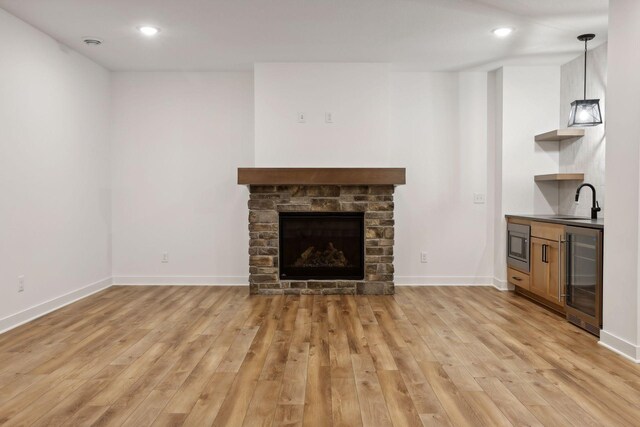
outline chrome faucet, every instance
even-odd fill
[[[586,186],[592,190],[592,202],[591,215],[591,219],[597,219],[597,214],[601,209],[598,202],[596,198],[596,191],[594,186],[588,183],[583,183],[585,184],[580,185],[576,191],[575,198],[575,202],[578,202],[581,189]]]

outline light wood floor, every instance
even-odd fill
[[[0,336],[0,425],[207,425],[230,426],[333,425],[337,426],[500,425],[606,426],[640,425],[640,367],[598,346],[596,339],[525,299],[488,288],[398,288],[395,297],[305,296],[248,297],[248,288],[188,287],[113,287]]]

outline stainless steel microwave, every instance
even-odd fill
[[[529,243],[530,239],[530,226],[520,224],[508,223],[507,232],[507,266],[526,272],[530,272],[530,247]]]

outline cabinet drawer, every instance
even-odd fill
[[[565,229],[563,225],[553,224],[550,223],[532,222],[531,227],[531,233],[532,237],[536,237],[549,240],[557,241],[561,239],[564,234]]]
[[[528,275],[517,270],[511,268],[507,268],[508,282],[516,286],[529,290],[530,288],[530,279]]]

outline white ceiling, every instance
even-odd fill
[[[563,63],[578,55],[583,47],[574,37],[585,32],[597,33],[593,47],[606,40],[608,0],[0,0],[1,7],[112,70],[227,70],[250,69],[255,62],[389,62],[397,69],[426,70],[489,69],[505,64],[538,64]],[[155,38],[144,38],[135,29],[142,24],[158,25],[163,31]],[[518,30],[508,39],[497,39],[489,31],[500,26],[514,26]],[[104,45],[97,47],[84,46],[83,36],[95,36],[104,40]]]

